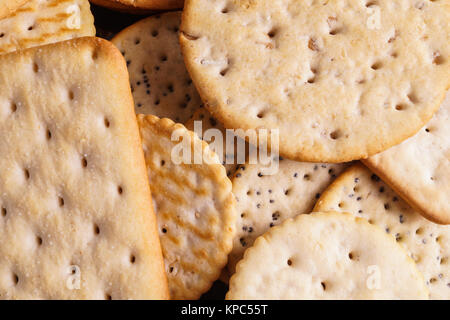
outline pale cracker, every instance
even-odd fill
[[[12,13],[29,0],[3,0],[1,1],[0,2],[0,19]]]
[[[431,120],[418,134],[399,145],[368,159],[364,163],[375,172],[412,206],[428,219],[440,224],[450,224],[450,94],[449,92],[440,109]]]
[[[450,1],[382,0],[375,1],[311,0],[298,1],[278,0],[187,0],[184,7],[180,39],[187,67],[207,109],[228,128],[256,129],[262,127],[280,130],[280,155],[295,160],[313,162],[343,162],[368,157],[401,142],[418,132],[438,109],[450,84]]]
[[[208,138],[204,136],[205,132],[210,129],[215,129],[219,130],[222,135],[223,139],[222,144],[223,148],[220,152],[216,150],[210,145],[213,151],[217,153],[222,164],[224,165],[227,172],[227,176],[231,177],[234,173],[238,167],[237,150],[237,145],[238,143],[236,139],[240,139],[239,137],[233,136],[233,141],[227,139],[226,128],[219,122],[203,107],[197,109],[189,120],[185,124],[186,128],[194,132],[196,121],[201,122],[201,126],[202,130],[200,133],[202,134],[201,138],[209,143],[214,139],[205,139]]]
[[[340,176],[325,192],[319,200],[314,210],[320,211],[333,210],[349,212],[359,217],[367,218],[372,224],[377,225],[396,238],[399,243],[406,249],[417,265],[424,277],[430,292],[430,299],[450,300],[450,226],[443,226],[435,224],[425,219],[408,205],[373,173],[363,166],[359,164],[354,166]]]
[[[239,167],[232,181],[233,185],[233,192],[236,198],[236,208],[237,214],[236,233],[233,243],[233,249],[229,256],[228,270],[230,274],[234,273],[236,264],[241,260],[245,250],[253,245],[254,240],[274,226],[289,218],[302,214],[310,213],[320,195],[337,176],[347,168],[349,164],[327,164],[298,162],[280,158],[278,172],[273,175],[264,175],[263,170],[264,166],[260,164],[249,164]]]
[[[234,198],[230,181],[216,154],[211,151],[206,142],[201,141],[194,133],[166,118],[160,119],[151,115],[138,115],[138,121],[143,142],[144,151],[159,228],[161,242],[169,284],[171,299],[197,299],[210,288],[213,282],[218,279],[222,268],[226,265],[228,253],[231,251],[236,219]],[[173,157],[179,153],[175,150],[180,138],[187,144],[187,148],[196,148],[203,164],[176,164]]]
[[[200,107],[202,103],[185,67],[178,40],[178,32],[181,16],[181,12],[172,12],[153,16],[138,22],[122,31],[111,40],[119,48],[127,61],[135,104],[136,113],[151,114],[161,117],[166,117],[178,122],[183,123],[189,119],[196,109]]]
[[[152,10],[182,9],[184,0],[91,0],[91,2],[97,5],[119,11],[131,13],[136,14],[144,14],[152,12]]]
[[[88,0],[31,0],[21,7],[12,14],[5,18],[0,20],[0,53],[4,53],[27,48],[85,36],[95,36],[94,19],[90,10],[90,6]]]
[[[238,263],[236,273],[230,280],[230,288],[226,299],[249,299],[253,300],[270,299],[337,299],[341,300],[360,299],[368,300],[381,299],[427,299],[428,293],[423,278],[413,261],[397,243],[380,228],[371,225],[365,220],[343,213],[330,212],[301,215],[294,219],[288,219],[281,225],[272,229],[256,240],[254,246],[246,251],[243,260]]]
[[[0,154],[0,295],[1,299],[165,299],[169,297],[156,223],[156,218],[153,212],[138,128],[135,118],[125,62],[116,48],[107,41],[94,38],[83,38],[0,56]]]

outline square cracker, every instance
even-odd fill
[[[10,15],[0,20],[0,54],[17,50],[71,39],[86,36],[95,36],[94,19],[90,10],[89,0],[31,0]]]
[[[118,50],[107,41],[94,38],[78,39],[0,56],[0,150],[0,278],[0,298],[8,299],[168,299],[168,290],[142,150],[125,63]]]
[[[440,109],[421,131],[413,137],[390,149],[367,159],[363,162],[381,177],[406,201],[428,219],[441,224],[450,224],[450,97],[450,91]]]

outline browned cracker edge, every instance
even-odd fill
[[[386,174],[374,166],[370,159],[366,159],[361,161],[373,172],[377,175],[390,187],[406,202],[413,208],[419,212],[422,216],[431,221],[438,224],[445,225],[450,225],[450,220],[443,219],[435,214],[430,210],[426,207],[421,206],[419,202],[416,202],[414,198],[407,195],[399,184],[394,181]]]

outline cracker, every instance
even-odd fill
[[[233,178],[233,192],[236,198],[236,206],[237,216],[236,233],[233,244],[233,250],[229,256],[228,270],[230,274],[234,273],[236,264],[241,260],[245,250],[253,245],[256,238],[263,234],[271,228],[289,218],[302,214],[310,213],[320,195],[336,177],[347,168],[348,164],[326,164],[298,162],[284,159],[280,159],[278,172],[273,175],[264,175],[261,164],[249,164],[240,166]]]
[[[207,108],[228,128],[254,129],[263,127],[280,130],[280,155],[295,160],[313,162],[342,162],[364,158],[385,150],[417,133],[438,109],[450,84],[450,3],[446,1],[393,1],[389,0],[344,2],[340,0],[323,1],[251,0],[187,0],[184,7],[180,39],[188,70]]]
[[[159,228],[161,242],[169,284],[171,299],[197,299],[210,288],[213,282],[218,279],[221,271],[227,261],[227,255],[231,251],[236,219],[234,198],[230,181],[216,154],[211,151],[206,142],[201,141],[194,133],[168,119],[160,119],[151,115],[138,115],[138,121],[143,142],[144,151]],[[188,164],[173,162],[172,152],[181,142],[170,139],[174,133],[191,148],[198,148],[203,164]]]
[[[232,177],[239,166],[237,155],[237,148],[239,137],[233,135],[234,139],[234,145],[230,145],[230,140],[226,140],[226,128],[219,122],[202,106],[196,110],[190,119],[185,123],[186,129],[193,131],[195,130],[195,121],[201,121],[202,125],[202,140],[203,140],[209,143],[212,141],[204,138],[205,130],[214,129],[220,130],[225,140],[222,142],[224,149],[220,152],[214,149],[214,145],[210,144],[211,149],[219,155],[219,159],[224,166],[228,177]],[[229,273],[226,267],[221,272],[219,279],[222,283],[228,284],[229,278]],[[248,148],[248,144],[246,144],[246,152],[254,149]],[[229,162],[232,158],[232,163]],[[246,153],[246,157],[249,155]]]
[[[91,2],[97,5],[111,9],[124,12],[135,14],[143,14],[150,13],[154,10],[180,9],[182,9],[184,0],[91,0]]]
[[[29,0],[4,0],[0,2],[0,19],[12,13]]]
[[[88,0],[31,0],[6,18],[0,20],[0,54],[3,53],[56,42],[86,36],[95,36],[94,18],[91,13]]]
[[[206,130],[212,129],[216,129],[220,131],[224,139],[222,143],[223,148],[220,153],[211,146],[212,150],[217,153],[222,164],[224,165],[227,172],[227,176],[231,177],[234,173],[238,167],[237,150],[237,143],[236,139],[240,139],[239,137],[235,137],[233,142],[226,139],[226,128],[219,122],[203,107],[197,109],[189,120],[184,124],[188,130],[194,131],[196,121],[201,121],[202,127],[202,139],[204,134]],[[206,142],[210,143],[212,141],[208,140]]]
[[[288,219],[280,226],[274,228],[256,240],[254,246],[246,251],[244,258],[237,266],[236,274],[230,279],[230,288],[226,299],[249,299],[253,300],[270,299],[338,299],[342,300],[357,299],[426,299],[428,294],[423,278],[414,263],[392,237],[388,236],[379,228],[349,214],[330,212],[301,215],[294,219]]]
[[[156,218],[153,212],[138,128],[135,118],[125,62],[115,47],[107,41],[94,38],[82,38],[0,56],[0,136],[0,196],[0,299],[168,299],[168,291],[156,223]]]
[[[349,212],[359,217],[367,219],[373,224],[377,225],[395,238],[406,250],[416,263],[418,268],[424,276],[429,289],[431,299],[437,299],[450,300],[450,226],[443,226],[435,224],[423,218],[419,213],[415,211],[373,173],[359,163],[344,173],[329,187],[318,201],[314,210],[333,210]]]
[[[181,12],[171,12],[160,15],[152,16],[138,22],[127,28],[114,37],[112,41],[121,51],[127,61],[135,104],[136,113],[151,114],[161,117],[166,117],[178,122],[184,123],[202,103],[185,67],[179,46],[178,32],[181,16]]]
[[[392,148],[382,153],[369,158],[364,163],[368,166],[393,188],[398,194],[427,218],[437,223],[450,224],[450,102],[450,94],[449,92],[440,109],[431,120],[418,134],[399,145]]]

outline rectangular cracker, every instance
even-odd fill
[[[27,48],[71,39],[86,36],[95,36],[94,19],[90,10],[90,5],[88,0],[30,0],[13,13],[3,19],[0,20],[0,54],[13,51]]]
[[[16,10],[22,5],[28,1],[29,0],[4,0],[0,1],[0,19],[10,14]]]
[[[125,63],[119,51],[109,42],[95,38],[78,39],[0,56],[0,155],[0,281],[0,299],[168,299],[168,290],[142,150]]]

